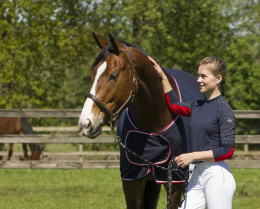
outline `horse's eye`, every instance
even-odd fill
[[[109,80],[112,81],[117,81],[117,80],[119,76],[119,74],[111,74]]]

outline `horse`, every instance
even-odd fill
[[[182,169],[177,167],[177,165],[173,165],[172,178],[169,189],[167,191],[167,171],[159,168],[167,168],[168,164],[170,160],[182,153],[189,151],[189,144],[187,140],[189,135],[188,126],[189,118],[171,114],[168,109],[162,85],[161,79],[155,70],[147,55],[142,48],[133,44],[123,41],[119,41],[109,34],[110,43],[93,33],[94,38],[101,51],[92,65],[90,73],[92,81],[91,92],[86,94],[86,99],[79,120],[82,135],[87,137],[93,139],[100,135],[103,126],[110,123],[112,128],[117,124],[116,130],[120,146],[120,169],[123,189],[125,196],[126,204],[128,209],[156,209],[162,183],[168,193],[172,204],[167,204],[167,208],[177,209],[184,193],[187,182],[187,168]],[[190,101],[201,97],[195,77],[183,71],[164,68],[165,73],[180,101]]]
[[[21,134],[19,135],[28,134],[34,134],[34,132],[30,123],[27,118],[20,117],[12,118],[6,118],[2,117],[1,119],[0,117],[0,134]],[[43,147],[38,144],[34,143],[30,143],[29,145],[31,152],[30,160],[40,160]],[[28,161],[27,145],[26,143],[22,143],[24,159]],[[11,160],[11,159],[13,152],[13,143],[10,143],[9,146],[8,156],[7,160]]]

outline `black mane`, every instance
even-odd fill
[[[111,44],[108,45],[102,49],[101,53],[99,54],[94,62],[91,67],[91,69],[95,66],[102,60],[106,59],[106,58],[110,52],[111,53],[113,50],[113,48]],[[136,45],[123,41],[118,41],[125,44],[129,47],[131,47],[135,48],[139,50],[143,53],[148,56],[144,50],[140,47]]]

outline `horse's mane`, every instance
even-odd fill
[[[92,64],[91,68],[92,68],[98,64],[101,60],[104,60],[113,49],[112,45],[110,44],[106,46],[105,46],[97,57],[93,64]],[[132,47],[137,49],[143,53],[148,56],[146,52],[140,47],[131,43],[130,43],[123,41],[118,41],[122,43],[123,43],[129,47]]]
[[[23,117],[21,117],[21,122],[22,130],[24,134],[34,134],[34,132],[31,125],[27,119]]]

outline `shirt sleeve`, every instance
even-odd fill
[[[219,120],[220,134],[220,142],[221,146],[219,148],[213,149],[213,153],[215,160],[215,162],[222,161],[228,159],[229,159],[233,156],[235,145],[235,117],[233,111],[230,106],[224,106],[223,108],[222,104],[220,107],[222,107],[220,110]]]
[[[174,91],[172,90],[166,93],[165,94],[166,101],[169,109],[172,114],[184,116],[190,117],[191,115],[191,103],[187,103],[179,102],[179,100],[176,95]]]

